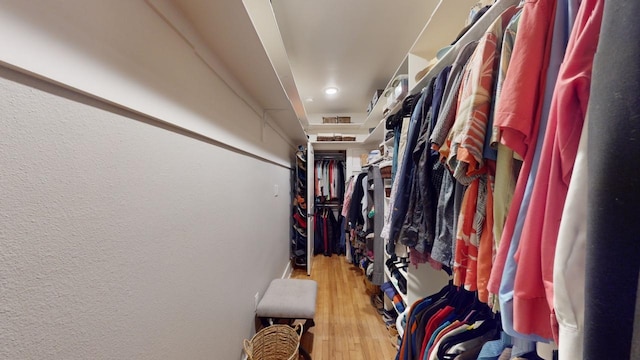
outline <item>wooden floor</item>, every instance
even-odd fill
[[[336,255],[329,257],[319,255],[314,258],[312,274],[310,278],[302,269],[295,269],[291,278],[310,279],[316,280],[318,284],[317,306],[315,320],[316,326],[312,328],[303,337],[301,343],[310,353],[314,360],[360,360],[388,360],[395,359],[396,349],[392,343],[392,339],[381,317],[372,305],[369,297],[366,293],[363,281],[364,276],[361,270],[346,261],[345,257]]]

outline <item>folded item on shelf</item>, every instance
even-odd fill
[[[400,313],[404,312],[405,308],[405,305],[400,295],[398,294],[396,294],[392,300],[397,311]]]
[[[395,288],[391,282],[387,281],[380,286],[380,288],[390,300],[393,300],[395,296],[399,296]]]

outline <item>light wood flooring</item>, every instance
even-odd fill
[[[318,284],[318,291],[315,324],[302,338],[301,343],[310,353],[314,360],[387,360],[394,359],[397,351],[392,343],[392,339],[381,317],[371,303],[370,298],[365,289],[363,272],[353,264],[349,264],[344,256],[334,255],[330,257],[319,255],[314,258],[312,274],[309,278],[303,269],[294,269],[291,278],[310,279],[316,280]]]

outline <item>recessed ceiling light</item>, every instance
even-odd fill
[[[312,102],[315,100],[311,97],[308,97],[304,100],[307,102]]]
[[[338,93],[339,89],[336,87],[329,87],[324,90],[325,94],[329,95],[333,95]]]

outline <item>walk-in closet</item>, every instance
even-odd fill
[[[639,167],[640,2],[629,0],[323,0],[260,0],[30,1],[0,0],[0,333],[0,359],[105,359],[372,360],[524,359],[565,360],[640,359],[639,311],[640,253],[638,245]]]

